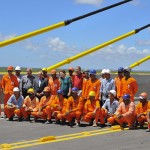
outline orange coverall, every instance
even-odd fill
[[[128,123],[128,124],[130,128],[133,124],[135,120],[135,106],[134,102],[131,102],[126,106],[123,101],[122,104],[121,102],[116,112],[115,113],[114,119],[121,125],[125,122]],[[123,117],[119,119],[117,116],[119,114],[121,114]]]
[[[143,107],[141,102],[139,102],[136,107],[136,115],[143,114],[145,115],[141,115],[138,119],[137,117],[137,121],[142,125],[145,124],[143,123],[147,121],[147,112],[150,111],[150,101],[147,101],[145,105]]]
[[[49,96],[47,99],[46,96],[43,96],[40,101],[39,106],[39,110],[42,110],[37,112],[32,112],[31,114],[36,118],[40,118],[46,120],[47,118],[47,113],[46,106],[48,106],[48,103],[49,105],[54,98],[54,96]],[[52,115],[50,114],[48,117],[49,117]]]
[[[27,97],[24,99],[23,108],[25,108],[21,110],[21,114],[22,113],[24,118],[26,119],[30,114],[31,116],[31,112],[37,112],[38,111],[39,103],[39,99],[36,97],[35,96],[33,100],[31,100],[29,96],[25,96]]]
[[[60,82],[59,78],[56,78],[54,81],[52,77],[49,77],[48,83],[48,87],[50,87],[51,91],[52,96],[53,95],[57,95],[57,90],[61,89],[60,88]]]
[[[86,94],[85,96],[86,92],[85,94],[86,90],[87,83],[89,79],[83,78],[83,82],[82,93],[82,97],[85,98],[86,98]]]
[[[13,93],[13,91],[14,87],[18,87],[19,85],[18,81],[16,76],[12,74],[10,77],[7,73],[6,76],[5,74],[2,78],[2,86],[4,93],[4,106],[6,106],[8,100]]]
[[[79,122],[81,118],[82,113],[84,105],[84,99],[82,97],[78,97],[77,100],[74,100],[72,96],[68,98],[67,104],[66,113],[70,111],[71,111],[69,114],[65,115],[65,117],[70,123],[74,117],[75,118],[77,119],[77,122]]]
[[[83,113],[84,111],[83,120],[83,121],[88,122],[92,121],[91,120],[91,119],[95,119],[96,123],[98,123],[98,121],[100,113],[100,105],[99,101],[95,99],[95,100],[91,102],[89,99],[85,102]],[[93,112],[96,110],[94,109],[97,109],[94,115]]]
[[[131,77],[126,80],[125,77],[122,79],[123,89],[123,96],[125,94],[129,94],[131,98],[131,101],[134,102],[134,96],[138,90],[138,85],[135,79]]]
[[[90,79],[89,79],[86,85],[86,89],[85,93],[87,100],[89,96],[88,96],[90,91],[94,91],[96,93],[95,98],[95,99],[99,99],[100,94],[99,96],[100,92],[101,83],[99,79],[97,79],[94,81],[93,81]]]
[[[116,90],[117,94],[117,98],[121,98],[123,95],[123,86],[122,82],[123,76],[122,78],[116,77],[113,79],[115,80]]]

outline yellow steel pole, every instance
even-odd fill
[[[83,15],[76,17],[75,18],[64,21],[58,23],[44,28],[30,32],[26,34],[21,35],[8,40],[6,40],[2,42],[0,42],[0,47],[3,47],[13,43],[18,42],[25,39],[41,34],[45,32],[47,32],[51,30],[53,30],[60,27],[68,25],[71,23],[87,17],[91,16],[104,11],[118,6],[129,2],[134,0],[124,0],[120,2],[119,2],[103,8],[97,10]]]
[[[49,71],[53,69],[59,68],[59,67],[64,65],[67,64],[71,63],[73,61],[82,57],[98,50],[100,50],[100,49],[105,47],[111,44],[121,40],[132,35],[137,33],[146,28],[150,27],[150,24],[146,25],[142,27],[129,32],[122,35],[109,41],[102,43],[104,44],[97,45],[97,46],[87,50],[76,55],[66,59],[54,65],[47,68],[48,72]]]
[[[133,68],[140,65],[142,63],[150,59],[150,55],[147,56],[134,63],[129,66],[129,68]]]

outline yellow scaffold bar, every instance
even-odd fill
[[[150,55],[147,56],[134,63],[129,66],[129,68],[133,68],[140,65],[142,63],[150,59]]]

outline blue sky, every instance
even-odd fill
[[[42,68],[51,66],[65,59],[75,55],[81,52],[101,44],[114,38],[150,23],[150,0],[133,0],[133,1],[117,7],[73,23],[69,25],[28,39],[5,47],[0,48],[0,66],[9,66],[9,65],[25,67],[38,67]],[[28,0],[24,1],[16,0],[11,1],[9,0],[2,0],[0,7],[0,16],[1,20],[0,27],[0,41],[1,41],[20,35],[48,26],[70,19],[78,16],[113,4],[122,1],[120,0]],[[71,66],[74,67],[78,65],[85,69],[95,68],[96,69],[104,69],[102,68],[116,69],[121,66],[124,67],[128,66],[138,60],[150,54],[150,27],[138,33],[104,48],[87,56],[81,58],[67,65],[62,66],[61,68],[67,68]],[[150,61],[148,61],[133,69],[135,70],[150,70]]]

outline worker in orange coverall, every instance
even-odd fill
[[[121,128],[123,129],[125,127],[125,123],[129,123],[128,124],[130,130],[134,129],[135,117],[135,106],[134,101],[133,103],[130,99],[130,95],[129,94],[125,94],[123,97],[123,102],[121,102],[116,112],[115,113],[114,119],[119,123]]]
[[[124,78],[122,80],[122,84],[123,90],[122,88],[123,96],[125,94],[129,94],[130,95],[130,99],[133,103],[134,101],[134,97],[136,93],[138,90],[138,86],[137,82],[134,78],[130,76],[130,73],[131,69],[129,68],[125,68],[124,71]]]
[[[28,96],[25,97],[23,105],[24,109],[22,109],[22,113],[25,121],[29,121],[30,120],[30,116],[33,112],[37,112],[39,107],[39,99],[35,96],[35,92],[33,88],[29,88],[27,92]]]
[[[104,122],[102,118],[102,114],[101,113],[99,100],[95,99],[96,93],[94,91],[90,91],[89,94],[89,99],[87,99],[87,101],[85,103],[83,112],[83,116],[82,120],[89,123],[89,125],[92,125],[92,123],[94,127],[97,126],[98,126],[98,120],[100,116],[101,125],[102,124],[103,126]]]
[[[144,123],[148,121],[149,117],[148,118],[148,114],[150,111],[150,101],[147,100],[148,95],[146,95],[148,94],[144,92],[139,95],[140,102],[137,104],[136,109],[136,116],[138,123],[139,121],[140,127],[141,128],[143,128]],[[148,123],[148,129],[150,129],[150,123]]]
[[[13,91],[14,93],[9,99],[7,102],[7,106],[6,104],[5,109],[6,116],[7,116],[9,121],[13,121],[14,114],[15,115],[19,116],[18,117],[18,121],[22,121],[23,114],[22,116],[21,110],[24,109],[23,106],[24,97],[20,94],[20,91],[18,87],[14,87]]]
[[[75,118],[76,120],[78,125],[80,126],[80,122],[83,109],[85,103],[83,98],[79,96],[78,97],[78,92],[79,92],[78,88],[74,87],[72,88],[71,97],[68,98],[66,112],[65,118],[68,120],[70,126],[72,127],[74,124]]]
[[[14,86],[15,87],[19,87],[19,84],[17,78],[13,73],[13,67],[11,66],[10,65],[7,69],[8,73],[9,74],[7,74],[2,77],[2,82],[1,80],[2,87],[4,94],[4,108],[6,105],[8,100],[11,96],[13,93]],[[4,110],[5,112],[5,109]]]
[[[67,99],[63,97],[63,89],[62,91],[61,89],[57,91],[57,100],[58,98],[57,111],[56,109],[53,113],[53,115],[55,119],[55,123],[58,124],[64,124],[66,119],[65,118],[66,113],[67,103],[68,100]]]
[[[48,115],[46,108],[48,105],[49,104],[51,103],[55,96],[51,95],[51,89],[49,87],[45,87],[43,91],[44,93],[44,95],[41,99],[39,104],[39,108],[38,112],[32,112],[32,114],[34,117],[33,123],[34,122],[36,122],[38,118],[44,119],[46,122],[44,123],[51,123],[50,119],[51,117],[51,112],[48,116],[47,113]]]

